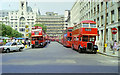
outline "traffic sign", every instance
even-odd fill
[[[26,29],[26,33],[27,32],[30,30]]]
[[[26,34],[27,38],[29,35],[30,34]]]
[[[25,28],[28,28],[28,25],[26,25]]]
[[[116,34],[117,33],[117,29],[116,28],[112,28],[112,34]]]

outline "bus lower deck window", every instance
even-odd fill
[[[83,41],[88,41],[88,36],[83,36]]]

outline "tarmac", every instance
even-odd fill
[[[120,51],[115,51],[114,55],[113,52],[113,50],[106,50],[106,53],[105,51],[104,53],[102,48],[99,48],[98,52],[97,50],[97,53],[108,56],[113,57],[119,57],[120,59],[120,54],[119,56],[120,52]],[[31,46],[27,46],[29,45],[25,46],[24,50],[26,50],[31,49]]]

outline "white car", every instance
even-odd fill
[[[22,43],[18,42],[7,42],[9,43],[5,43],[7,44],[3,46],[0,46],[0,50],[1,48],[3,53],[4,52],[9,53],[11,51],[23,51],[21,50],[25,47],[24,46]]]

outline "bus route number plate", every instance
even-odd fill
[[[91,31],[91,29],[86,28],[85,31]]]

